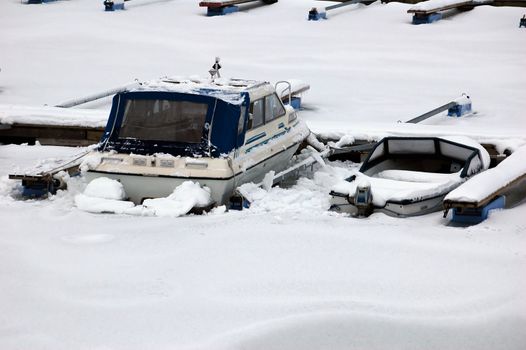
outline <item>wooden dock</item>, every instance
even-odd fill
[[[41,145],[72,146],[85,146],[97,143],[100,139],[104,131],[104,127],[68,126],[49,125],[27,124],[16,124],[5,125],[5,124],[0,125],[0,143],[5,144],[11,144],[9,143],[20,144],[22,143],[35,144],[37,140]]]
[[[214,0],[206,1],[200,1],[199,6],[207,8],[207,16],[218,16],[225,15],[231,13],[237,12],[239,9],[238,5],[255,2],[260,2],[263,4],[269,5],[278,2],[278,0]]]
[[[97,143],[102,135],[110,111],[73,108],[64,108],[45,106],[33,107],[13,105],[0,105],[0,143],[6,144],[11,143],[19,144],[24,143],[33,144],[37,141],[44,145],[77,146],[83,146]]]
[[[522,146],[501,163],[497,166],[477,175],[463,184],[446,196],[443,202],[445,218],[449,210],[453,210],[453,215],[451,219],[453,222],[463,224],[477,224],[488,218],[490,210],[499,209],[510,208],[522,202],[526,199],[526,146]]]
[[[495,6],[500,6],[521,7],[526,7],[526,0],[494,0],[488,5]],[[408,4],[416,4],[421,3],[428,0],[381,0],[382,3],[389,3],[394,2]]]
[[[421,15],[426,15],[438,12],[445,11],[453,9],[472,9],[475,3],[471,0],[464,1],[460,0],[458,1],[454,1],[448,4],[442,4],[438,1],[436,6],[431,4],[434,0],[428,0],[419,4],[429,4],[432,6],[428,6],[425,8],[420,8],[416,6],[409,9],[406,13],[411,13]]]
[[[226,0],[224,1],[201,1],[199,4],[200,7],[215,8],[220,8],[230,6],[237,5],[250,2],[259,1],[257,0]]]

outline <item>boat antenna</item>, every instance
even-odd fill
[[[213,82],[216,77],[218,78],[222,78],[221,77],[219,70],[221,69],[220,61],[220,57],[215,57],[215,62],[212,67],[209,71],[212,80]]]

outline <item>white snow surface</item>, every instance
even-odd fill
[[[100,177],[93,180],[87,185],[85,191],[84,189],[84,194],[91,197],[116,200],[123,200],[126,196],[125,192],[124,187],[120,182],[109,178],[104,177]]]
[[[462,96],[454,100],[457,104],[462,105],[468,104],[471,103],[471,99],[467,95],[463,94]]]
[[[206,187],[201,187],[199,183],[190,181],[186,181],[174,189],[173,193],[164,198],[147,199],[141,204],[136,206],[133,202],[125,201],[126,195],[125,190],[122,184],[118,181],[105,177],[101,177],[93,180],[88,184],[82,193],[75,196],[75,205],[81,210],[93,213],[106,213],[123,214],[145,216],[176,217],[184,215],[188,213],[194,208],[203,208],[212,204],[210,189]]]
[[[175,189],[171,195],[165,198],[146,199],[142,206],[147,209],[152,210],[154,215],[159,216],[177,217],[188,213],[193,207],[206,207],[212,203],[210,189],[206,187],[201,187],[198,182],[189,181],[185,181]]]
[[[12,105],[0,104],[0,124],[33,124],[42,125],[81,126],[99,128],[104,128],[107,122],[109,111],[105,110],[81,109],[77,108],[64,108],[45,106],[30,106]]]
[[[161,79],[157,79],[145,82],[129,91],[163,91],[184,93],[188,94],[203,95],[203,90],[207,90],[206,94],[233,104],[241,104],[244,100],[243,95],[240,93],[247,90],[247,86],[253,85],[257,83],[256,81],[237,81],[226,78],[220,78],[213,81],[209,78],[196,77],[189,79],[178,77],[169,77]],[[243,84],[243,86],[235,86],[235,84]]]
[[[80,149],[59,147],[0,145],[0,349],[393,349],[524,349],[526,345],[526,279],[526,205],[494,212],[486,222],[467,228],[448,226],[441,212],[402,220],[376,213],[362,220],[327,212],[330,188],[359,167],[351,162],[330,162],[288,188],[275,187],[262,191],[249,210],[238,212],[216,209],[215,215],[168,217],[92,214],[75,208],[75,198],[86,186],[82,178],[67,178],[69,189],[44,200],[20,200],[20,184],[6,177],[14,171],[79,153]],[[526,91],[524,29],[517,24],[524,11],[520,8],[482,6],[428,25],[412,26],[408,5],[398,3],[349,6],[332,11],[329,21],[307,22],[307,9],[319,5],[315,0],[283,0],[271,6],[242,6],[239,13],[208,19],[194,1],[133,0],[126,3],[126,11],[104,12],[101,1],[85,0],[58,1],[40,5],[23,5],[17,0],[0,2],[0,103],[10,105],[49,105],[133,81],[175,75],[206,75],[216,56],[221,56],[222,75],[274,82],[293,75],[312,85],[300,115],[314,132],[357,139],[375,139],[388,135],[468,135],[478,141],[491,140],[502,150],[516,150],[525,143]],[[470,95],[475,113],[467,117],[449,118],[442,114],[417,125],[397,124],[450,101],[464,91]],[[90,104],[85,107],[108,110],[110,98]]]
[[[134,208],[135,206],[133,202],[97,197],[90,196],[85,194],[79,194],[75,196],[75,204],[77,208],[84,211],[92,213],[104,213],[123,214],[127,212],[127,210]]]
[[[448,194],[444,200],[448,200],[461,202],[476,203],[485,199],[502,187],[506,186],[515,180],[526,174],[526,145],[515,151],[512,155],[503,160],[497,167],[490,169],[482,173],[478,174],[458,188]]]

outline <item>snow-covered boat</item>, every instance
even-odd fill
[[[349,213],[356,216],[366,216],[375,211],[380,211],[393,216],[410,216],[424,214],[442,209],[442,200],[449,192],[457,187],[471,176],[489,168],[489,156],[486,150],[472,139],[457,137],[440,138],[430,137],[386,137],[377,143],[357,173],[334,186],[331,192],[331,210]]]
[[[128,199],[138,204],[149,198],[166,197],[185,181],[191,180],[210,188],[212,198],[216,204],[226,204],[236,188],[243,183],[261,181],[268,171],[280,171],[287,167],[292,156],[310,132],[304,122],[298,119],[294,108],[283,104],[272,85],[266,82],[231,79],[201,80],[170,79],[166,78],[143,84],[137,87],[115,95],[107,125],[98,150],[88,157],[86,162],[88,169],[86,175],[89,180],[104,176],[123,183]]]

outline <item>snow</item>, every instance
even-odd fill
[[[104,177],[102,177],[93,180],[86,186],[84,193],[87,196],[106,199],[117,200],[123,200],[126,196],[124,188],[122,184],[118,181]]]
[[[434,173],[414,171],[402,170],[385,170],[374,175],[379,178],[410,182],[439,182],[449,178],[453,175],[449,174]],[[458,173],[453,176],[459,176]]]
[[[146,199],[143,204],[144,208],[152,210],[154,215],[159,216],[177,217],[188,213],[192,208],[197,207],[203,208],[212,204],[210,189],[206,187],[201,187],[199,183],[190,181],[186,181],[177,187],[171,195],[166,198]]]
[[[212,204],[210,189],[206,187],[201,187],[199,183],[190,181],[186,181],[174,189],[174,192],[167,197],[163,198],[146,199],[142,204],[136,206],[133,202],[127,201],[124,186],[118,181],[104,177],[100,177],[93,180],[88,184],[82,193],[75,196],[75,205],[81,210],[93,213],[108,213],[147,216],[170,217],[176,217],[184,215],[188,213],[194,208],[204,208]]]
[[[0,124],[28,124],[51,125],[76,126],[82,126],[96,128],[104,128],[108,119],[109,111],[103,110],[77,109],[68,109],[56,107],[44,106],[25,106],[0,104]]]
[[[78,194],[75,198],[75,204],[77,208],[84,211],[94,213],[108,213],[121,214],[126,213],[127,210],[132,208],[135,206],[133,202],[112,199],[108,199],[99,197],[95,197],[84,194]]]
[[[361,183],[369,183],[373,200],[373,204],[377,207],[384,207],[387,201],[393,201],[414,200],[434,197],[441,193],[446,193],[459,185],[462,181],[458,173],[452,174],[432,174],[428,177],[416,172],[394,170],[396,171],[384,171],[373,177],[366,176],[360,173],[356,173],[357,177],[354,182],[341,181],[333,186],[332,190],[338,193],[349,195],[353,195]]]
[[[399,220],[377,212],[363,220],[328,212],[329,189],[359,167],[351,162],[330,162],[290,187],[265,190],[248,211],[236,212],[218,208],[213,215],[170,217],[93,214],[75,208],[75,197],[87,185],[75,177],[68,180],[68,190],[44,200],[19,200],[19,183],[7,179],[7,174],[39,162],[77,154],[81,149],[59,147],[0,145],[0,348],[5,349],[371,349],[524,349],[526,342],[526,283],[523,277],[526,266],[526,205],[496,212],[485,222],[468,228],[452,227],[439,213]],[[18,1],[0,2],[0,103],[8,105],[51,105],[138,79],[142,81],[162,76],[206,74],[216,56],[220,56],[224,75],[272,82],[295,76],[312,85],[299,114],[314,132],[365,140],[393,135],[463,135],[499,143],[499,150],[516,150],[526,143],[524,116],[526,93],[524,29],[516,26],[525,9],[482,6],[429,25],[411,26],[410,5],[396,3],[349,6],[332,11],[329,21],[307,22],[307,9],[318,5],[318,1],[289,0],[211,19],[192,1],[134,0],[126,3],[127,11],[104,12],[101,1],[76,0],[24,6]],[[477,114],[453,119],[440,114],[419,125],[397,124],[452,100],[462,92],[469,93]],[[106,99],[85,106],[96,109],[108,109],[110,101]]]
[[[462,105],[470,104],[471,103],[471,99],[465,94],[462,95],[462,96],[454,100],[457,104]]]
[[[134,207],[134,203],[127,201],[123,201],[126,197],[125,190],[122,184],[115,180],[104,177],[100,177],[91,181],[85,188],[84,192],[75,196],[75,205],[81,210],[93,213],[109,213],[122,214],[126,212],[126,210]]]
[[[461,3],[468,3],[472,1],[468,0],[428,0],[419,3],[413,6],[408,10],[413,11],[427,11],[439,9],[446,7],[454,6],[455,5]]]
[[[238,105],[244,102],[244,98],[241,92],[246,91],[248,86],[249,87],[259,82],[254,81],[234,80],[226,78],[211,80],[210,78],[194,77],[191,79],[187,79],[179,77],[168,77],[166,78],[153,80],[145,82],[134,88],[129,91],[162,91],[175,92],[199,95],[202,95],[205,90],[207,95],[217,98],[229,103]],[[235,85],[240,83],[242,86]]]
[[[526,145],[517,150],[509,157],[504,160],[496,167],[488,170],[475,176],[469,181],[448,194],[445,199],[450,201],[461,202],[476,203],[482,201],[493,194],[499,189],[509,184],[515,180],[526,174]]]

